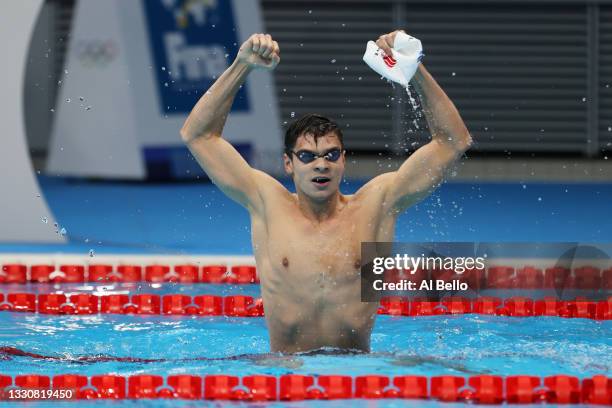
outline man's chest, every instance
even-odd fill
[[[263,228],[253,230],[253,237],[255,245],[263,250],[261,254],[270,262],[270,266],[275,269],[303,274],[309,271],[316,272],[342,273],[351,272],[359,268],[360,259],[361,243],[372,236],[373,227],[356,219],[356,214],[347,212],[334,219],[319,223],[305,219],[299,214],[291,214],[286,217],[280,216],[276,217]]]

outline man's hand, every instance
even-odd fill
[[[404,32],[404,30],[397,30],[390,33],[381,35],[376,42],[377,46],[383,50],[386,55],[392,56],[392,52],[391,50],[393,47],[395,38],[398,32]]]
[[[237,55],[236,60],[246,64],[251,67],[258,68],[262,68],[268,70],[272,70],[277,66],[280,61],[280,50],[277,42],[273,40],[269,34],[252,34],[241,46]]]

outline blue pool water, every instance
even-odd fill
[[[209,183],[163,184],[141,184],[98,182],[41,177],[39,182],[50,207],[60,226],[67,230],[68,245],[46,245],[0,244],[0,252],[65,252],[87,254],[91,248],[97,253],[228,254],[252,254],[248,212],[221,193],[216,187]],[[612,200],[612,189],[609,183],[448,183],[443,185],[424,201],[411,208],[398,218],[395,241],[422,242],[431,241],[486,242],[612,242],[612,220],[609,216],[609,204]],[[341,189],[346,195],[356,191],[364,182],[343,182]],[[286,180],[286,187],[293,188]]]
[[[466,376],[480,374],[510,375],[523,374],[542,376],[568,374],[582,378],[598,374],[610,375],[612,368],[612,322],[548,317],[518,318],[475,315],[416,317],[378,316],[372,336],[372,353],[352,355],[310,355],[284,356],[269,354],[268,335],[263,318],[98,315],[92,316],[54,316],[24,313],[0,312],[0,346],[9,346],[49,358],[18,357],[5,353],[0,356],[0,372],[12,376],[27,373],[50,375],[65,373],[91,375],[114,373],[127,376],[144,373],[166,375],[186,373],[202,375],[219,373],[237,375],[260,374],[279,375],[293,373],[299,374],[398,375],[412,374],[429,376],[446,374]],[[211,294],[225,295],[236,294],[259,295],[259,285],[242,285],[118,284],[113,286],[93,285],[62,285],[61,290],[95,293],[105,292]],[[40,293],[55,291],[53,285],[28,285],[27,290]],[[400,401],[362,402],[363,406],[392,406]],[[308,402],[315,405],[341,406],[340,402]],[[162,407],[186,402],[160,401]],[[129,357],[132,361],[117,361],[113,359]],[[305,406],[295,403],[287,406]]]
[[[0,373],[11,375],[30,373],[53,375],[60,373],[130,375],[144,373],[167,375],[182,373],[197,374],[346,374],[421,375],[526,374],[544,376],[562,373],[582,378],[598,374],[610,375],[612,368],[612,322],[581,319],[492,317],[475,315],[418,317],[378,317],[372,337],[372,353],[363,355],[329,355],[282,357],[268,354],[268,335],[263,318],[193,317],[100,315],[94,316],[54,316],[0,312],[0,344],[52,358],[44,359],[0,354]],[[41,177],[41,186],[58,223],[67,230],[67,245],[0,244],[0,252],[61,252],[87,255],[91,249],[97,253],[214,254],[252,254],[248,213],[209,184],[143,184],[97,183]],[[612,221],[608,214],[612,195],[610,184],[452,183],[443,185],[433,195],[401,216],[397,225],[396,241],[583,242],[612,242]],[[123,284],[101,290],[101,285],[62,285],[60,290],[101,294],[116,291],[165,294],[170,293],[260,296],[258,285],[172,285]],[[348,401],[277,403],[273,406],[382,407],[413,405],[439,405],[430,401]],[[1,291],[53,292],[59,288],[44,285],[4,286]],[[217,402],[147,401],[149,406],[218,406]],[[88,403],[98,406],[143,406],[143,401],[98,401]],[[350,182],[341,186],[344,193],[352,193],[362,184]],[[132,362],[116,361],[116,357],[132,357]],[[30,403],[26,406],[48,406],[44,403]],[[250,405],[236,402],[229,406]]]

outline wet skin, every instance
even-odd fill
[[[372,184],[366,185],[354,195],[343,196],[338,190],[344,169],[344,156],[334,163],[320,158],[309,164],[302,163],[294,156],[285,158],[286,169],[294,178],[297,194],[292,194],[271,177],[261,174],[262,178],[269,177],[263,190],[264,211],[251,213],[253,247],[258,270],[261,276],[261,286],[272,351],[297,352],[325,347],[336,347],[369,351],[371,333],[378,304],[361,302],[360,259],[360,243],[366,241],[389,241],[393,238],[395,215],[381,210],[384,197],[379,188]],[[311,136],[300,136],[293,151],[308,150],[321,154],[334,148],[341,148],[338,138],[331,134],[316,140]],[[309,207],[330,206],[330,200],[336,201],[330,215],[319,220],[300,205],[300,201],[309,203]],[[324,177],[330,180],[322,185],[312,181],[317,177]]]

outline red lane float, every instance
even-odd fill
[[[543,299],[535,300],[524,297],[512,297],[505,299],[493,297],[482,297],[473,299],[451,296],[438,301],[432,301],[419,298],[410,299],[401,297],[386,297],[381,300],[378,310],[378,314],[411,316],[424,316],[448,314],[460,314],[473,313],[477,314],[519,317],[544,316],[551,316],[573,318],[584,318],[600,320],[612,320],[612,297],[599,301],[590,301],[583,298],[567,301],[547,297]]]
[[[200,266],[192,264],[179,264],[175,265],[159,264],[146,265],[124,264],[117,265],[105,264],[91,264],[87,265],[69,264],[54,265],[50,264],[39,264],[29,265],[17,263],[3,264],[0,273],[0,284],[28,283],[122,282],[140,282],[211,283],[246,284],[260,282],[254,265],[235,265],[230,268],[226,265],[210,265]],[[445,270],[435,270],[429,271],[420,269],[412,273],[406,270],[390,270],[385,272],[385,279],[389,282],[404,279],[417,283],[429,279],[438,279],[446,281],[455,280],[466,282],[471,289],[477,291],[484,289],[555,289],[563,288],[570,289],[593,290],[597,289],[612,290],[612,267],[603,270],[597,267],[585,265],[572,269],[556,266],[541,269],[530,265],[519,267],[500,265],[494,265],[485,270],[469,269],[460,274]]]
[[[24,264],[3,264],[0,273],[0,284],[51,283],[112,282],[138,282],[165,283],[169,282],[185,284],[200,283],[252,284],[260,282],[254,265],[235,265],[228,269],[227,265],[214,265],[200,266],[192,264],[178,264],[173,266],[157,264],[143,266],[130,264],[123,264],[115,266],[108,264],[94,264],[86,265],[64,264],[60,265],[38,264],[29,266]]]
[[[159,295],[153,294],[138,294],[130,295],[118,294],[99,296],[84,293],[68,295],[60,294],[0,293],[0,311],[7,311],[62,315],[87,315],[100,313],[108,314],[171,315],[229,316],[240,317],[264,317],[264,307],[262,299],[241,295],[228,296],[204,295],[191,296],[180,294]],[[451,296],[438,301],[425,300],[420,298],[386,297],[381,299],[377,314],[400,316],[421,316],[475,314],[517,317],[551,316],[569,318],[582,318],[598,320],[612,320],[612,297],[597,302],[579,298],[569,301],[547,298],[535,300],[523,297],[513,297],[505,299],[486,297],[471,299],[456,296]]]
[[[5,397],[9,389],[73,390],[72,399],[151,399],[164,398],[197,400],[274,401],[293,401],[323,399],[431,399],[448,402],[463,402],[483,404],[520,403],[587,404],[608,405],[612,404],[612,379],[602,375],[581,379],[565,375],[556,375],[543,378],[526,375],[502,376],[480,375],[467,378],[447,375],[428,378],[423,376],[401,376],[365,375],[354,377],[342,375],[302,375],[290,374],[277,377],[268,375],[252,375],[241,377],[226,375],[173,375],[165,378],[159,375],[140,374],[127,377],[116,375],[99,375],[88,377],[80,375],[63,374],[52,377],[32,374],[12,377],[0,374],[0,394]]]

